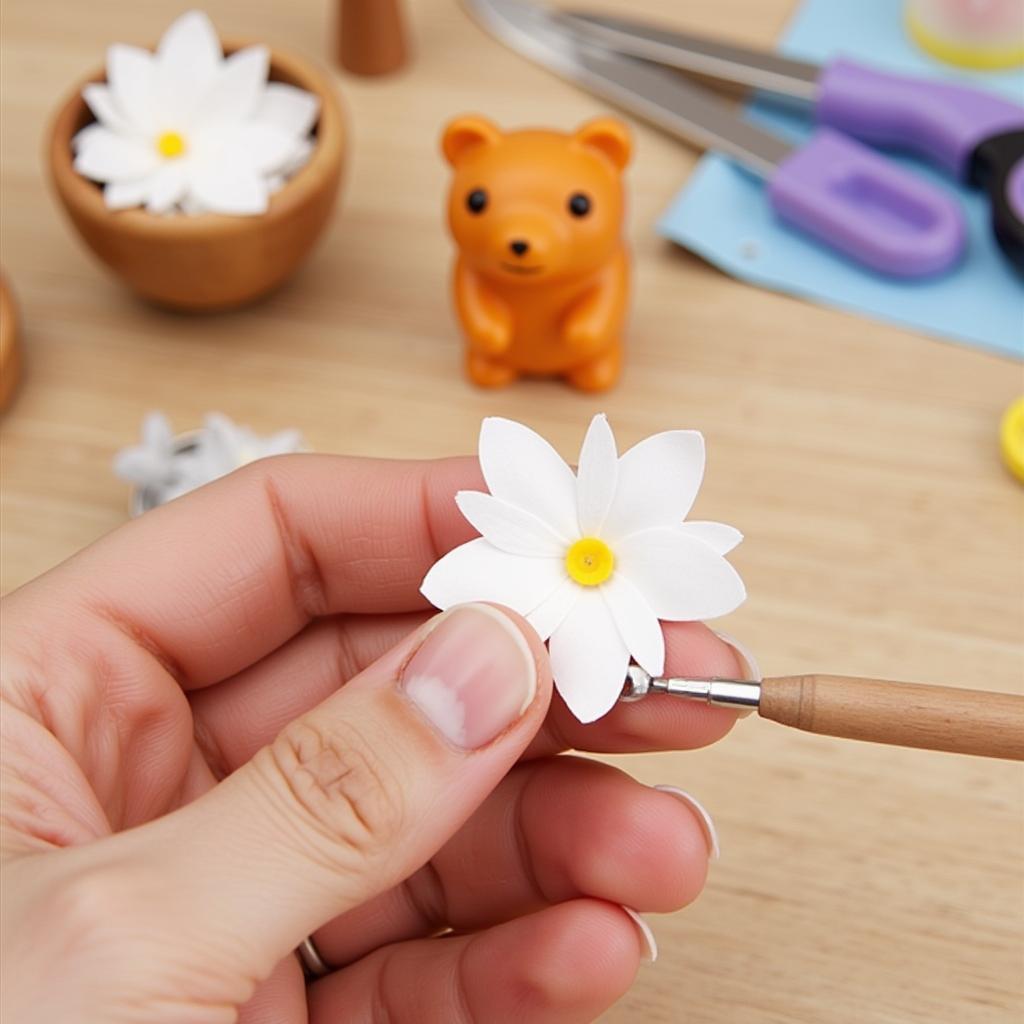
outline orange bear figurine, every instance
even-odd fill
[[[467,339],[467,372],[476,385],[503,387],[521,375],[560,375],[582,391],[602,391],[614,385],[621,371],[623,326],[628,302],[629,258],[623,235],[624,193],[621,173],[632,155],[629,128],[614,118],[597,118],[570,134],[545,130],[526,130],[504,133],[483,117],[465,116],[450,122],[443,135],[443,151],[454,172],[448,207],[449,226],[459,249],[453,280],[456,310]]]

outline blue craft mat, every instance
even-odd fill
[[[776,222],[760,182],[722,157],[710,153],[703,158],[658,225],[661,233],[735,276],[770,289],[788,292],[1008,355],[1024,357],[1024,286],[1008,265],[991,235],[988,204],[979,194],[957,186],[914,159],[894,158],[957,195],[967,215],[969,236],[966,258],[954,271],[933,280],[895,283],[863,269]],[[931,59],[906,38],[902,24],[903,4],[893,0],[805,0],[784,33],[779,49],[789,55],[821,62],[839,52],[882,69],[966,79],[1024,103],[1024,71],[989,73],[960,72]],[[758,104],[751,108],[751,117],[795,139],[807,136],[810,122]]]

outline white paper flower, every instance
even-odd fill
[[[283,83],[268,82],[269,51],[259,45],[240,50],[225,59],[216,32],[205,13],[193,10],[177,19],[164,34],[155,53],[117,43],[107,51],[107,83],[86,85],[82,96],[97,119],[74,136],[75,169],[84,176],[104,184],[105,205],[115,210],[143,205],[152,213],[182,211],[250,215],[266,212],[269,194],[308,159],[313,146],[309,134],[319,113],[319,101],[312,94]]]
[[[304,447],[301,433],[292,428],[262,438],[249,429],[235,424],[224,414],[210,413],[205,417],[204,426],[186,439],[174,438],[167,418],[159,412],[151,412],[143,420],[141,444],[118,452],[114,461],[114,474],[148,492],[145,500],[137,505],[140,512],[166,503],[260,458],[301,451]]]
[[[506,605],[524,615],[549,644],[554,683],[572,713],[583,722],[592,722],[609,711],[621,693],[630,657],[654,676],[664,672],[665,646],[659,620],[686,621],[716,617],[732,611],[746,598],[743,582],[724,557],[743,537],[731,526],[712,522],[684,522],[702,482],[705,461],[703,436],[697,431],[670,431],[649,437],[619,457],[610,425],[602,414],[593,418],[583,443],[576,475],[544,438],[519,423],[499,418],[484,419],[479,442],[479,462],[490,493],[463,491],[455,497],[460,511],[483,536],[449,552],[432,567],[422,583],[422,593],[441,610],[466,601],[489,601]]]
[[[222,413],[209,413],[204,420],[204,428],[200,435],[199,453],[201,472],[209,480],[222,476],[260,458],[300,451],[303,446],[302,434],[296,429],[287,429],[265,437],[261,437],[248,428],[236,424]]]
[[[180,478],[184,461],[176,458],[174,439],[169,421],[161,412],[150,412],[143,420],[140,444],[120,451],[115,457],[114,470],[117,476],[140,487],[154,487],[165,488],[174,484]]]

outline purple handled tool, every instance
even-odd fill
[[[987,189],[992,202],[994,232],[1011,262],[1024,273],[1024,108],[985,92],[963,86],[884,73],[841,59],[825,67],[741,48],[608,16],[558,13],[521,0],[463,0],[477,19],[510,46],[575,82],[676,135],[726,154],[766,180],[769,200],[781,220],[873,270],[889,276],[917,279],[952,268],[964,251],[966,232],[962,211],[951,196],[862,143],[910,150],[964,182]],[[813,105],[818,128],[807,143],[797,146],[745,120],[709,90],[677,73],[682,71]]]

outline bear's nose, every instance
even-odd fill
[[[530,247],[528,242],[524,240],[514,240],[509,243],[509,247],[514,254],[518,257],[522,257],[528,252]]]

